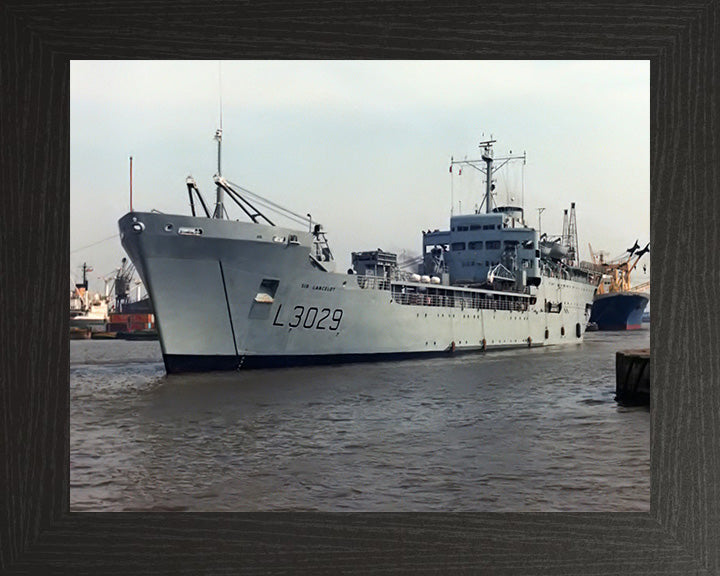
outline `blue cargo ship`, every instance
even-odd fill
[[[646,293],[638,292],[614,292],[616,293],[597,294],[594,299],[590,321],[596,323],[599,330],[633,330],[642,328],[643,313],[649,301],[649,297]]]
[[[590,248],[594,263],[599,271],[602,271],[603,278],[594,297],[590,319],[590,323],[596,323],[598,330],[633,330],[642,328],[643,314],[649,302],[649,282],[630,288],[630,273],[636,268],[641,258],[649,252],[649,244],[640,250],[637,240],[632,248],[627,250],[627,254],[611,262],[605,262],[602,255],[596,256]]]

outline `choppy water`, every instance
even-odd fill
[[[649,329],[627,333],[588,332],[584,344],[542,349],[497,352],[426,360],[193,375],[165,376],[158,342],[71,341],[71,509],[76,510],[114,510],[243,511],[258,510],[386,511],[648,511],[649,507],[649,409],[621,407],[614,402],[616,350],[649,347]]]

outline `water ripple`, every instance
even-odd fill
[[[584,344],[563,349],[527,350],[402,362],[175,376],[165,376],[157,342],[71,341],[71,505],[73,510],[244,511],[256,510],[321,511],[647,511],[649,507],[649,411],[645,408],[622,408],[614,403],[614,355],[616,350],[649,347],[649,331],[627,333],[590,333]]]

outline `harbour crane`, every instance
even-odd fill
[[[128,264],[127,258],[123,257],[121,261],[121,266],[117,271],[114,282],[115,304],[115,310],[119,312],[122,310],[122,305],[129,301],[129,293],[135,270],[133,263]]]
[[[649,242],[642,250],[638,250],[639,245],[637,240],[634,245],[621,256],[610,261],[606,262],[602,253],[595,254],[592,249],[591,245],[589,244],[590,253],[594,263],[601,266],[603,270],[603,274],[607,277],[598,287],[597,294],[602,294],[612,292],[622,292],[631,290],[630,280],[630,276],[632,272],[637,266],[641,258],[647,253],[649,253]]]

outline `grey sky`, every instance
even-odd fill
[[[524,175],[519,166],[497,173],[499,198],[523,199],[528,223],[537,227],[537,207],[543,207],[542,230],[554,235],[561,233],[563,209],[576,202],[581,258],[589,259],[587,245],[617,257],[638,238],[642,246],[649,240],[649,61],[223,61],[73,61],[71,67],[71,272],[77,279],[82,261],[94,266],[90,289],[102,289],[97,276],[111,273],[124,255],[118,238],[99,242],[117,233],[117,221],[129,208],[129,155],[134,157],[134,209],[190,214],[184,178],[192,173],[207,200],[214,201],[212,178],[218,165],[213,135],[219,124],[220,92],[223,104],[223,176],[298,213],[309,213],[325,227],[341,271],[349,266],[351,251],[376,249],[420,252],[422,229],[448,227],[452,193],[455,213],[468,212],[482,199],[482,178],[467,171],[450,177],[449,159],[479,158],[478,141],[492,134],[497,140],[496,155],[528,153]],[[246,219],[243,213],[230,204],[231,218]],[[644,280],[640,270],[633,282]]]

